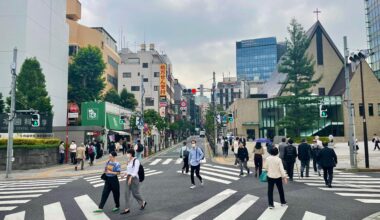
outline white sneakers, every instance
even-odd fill
[[[192,184],[190,187],[190,189],[192,189],[196,188],[196,185]],[[200,184],[202,186],[204,186],[204,181],[202,180]]]
[[[197,186],[192,184],[190,187],[190,189],[192,189],[197,188],[195,187]]]

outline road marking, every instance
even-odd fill
[[[343,180],[338,181],[341,183],[345,182],[343,183],[359,184],[380,184],[380,181],[353,181],[347,180],[343,181]],[[294,179],[294,181],[302,183],[324,183],[324,180],[323,179],[317,180],[298,180]],[[335,181],[333,179],[333,185]]]
[[[354,199],[363,203],[369,203],[380,204],[380,199]]]
[[[170,159],[167,159],[161,164],[165,165],[169,164],[173,159],[169,158]]]
[[[176,164],[178,164],[182,163],[183,159],[180,158],[176,160]]]
[[[72,181],[76,179],[52,179],[50,180],[27,180],[11,181],[6,181],[0,182],[0,184],[4,184],[21,183],[37,183],[50,182],[48,183],[53,182],[65,182],[67,183]]]
[[[11,193],[15,194],[30,193],[37,193],[48,192],[52,190],[50,189],[46,189],[48,190],[38,190],[22,191],[14,191]],[[0,192],[1,195],[8,194],[10,193],[8,192]]]
[[[104,186],[104,183],[101,183],[93,185],[95,188],[102,186]]]
[[[159,174],[164,173],[162,171],[158,171],[158,172],[149,173],[144,176],[150,176]]]
[[[250,195],[248,194],[241,199],[224,212],[214,219],[214,220],[218,220],[229,219],[229,220],[236,219],[241,215],[251,206],[260,198],[252,195]]]
[[[35,198],[40,196],[43,194],[29,194],[25,195],[20,195],[4,196],[0,196],[0,199],[8,199],[23,198]]]
[[[4,201],[0,201],[0,205],[9,204],[21,204],[29,202],[31,200],[6,200]]]
[[[259,220],[277,219],[281,219],[281,218],[285,212],[287,210],[288,206],[281,206],[279,203],[275,202],[274,203],[275,208],[273,209],[271,209],[267,208],[264,212],[258,219]]]
[[[26,187],[41,186],[50,186],[63,185],[67,183],[45,183],[43,184],[15,184],[5,186],[7,187]]]
[[[4,220],[24,220],[25,218],[25,211],[21,211],[21,212],[10,214],[6,216],[5,216]]]
[[[0,191],[11,190],[21,190],[36,189],[43,189],[52,188],[56,188],[60,186],[43,186],[41,187],[21,187],[19,188],[15,187],[17,188],[12,187],[8,188],[4,187],[6,188],[0,188]]]
[[[380,194],[373,194],[357,193],[335,193],[342,196],[359,197],[380,197]]]
[[[201,175],[203,179],[204,179],[217,182],[225,184],[230,184],[233,182],[229,181],[220,179],[212,177],[205,175]],[[182,173],[182,171],[177,171],[177,173]],[[190,173],[189,173],[185,175],[190,175]]]
[[[85,180],[90,181],[97,179],[100,179],[100,175],[102,174],[97,175],[99,176],[93,176],[84,178]]]
[[[334,188],[336,187],[330,188],[322,188],[320,187],[318,188],[326,191],[341,191],[358,192],[380,192],[378,189],[368,189],[352,188]]]
[[[240,172],[240,169],[225,167],[216,165],[204,164],[204,166],[207,166],[216,168],[220,168],[221,169],[233,171]]]
[[[355,187],[360,188],[380,188],[380,186],[378,185],[355,185]],[[325,183],[305,183],[306,185],[311,186],[325,186]],[[335,184],[333,181],[333,186],[336,187],[346,187],[351,185],[349,184],[343,184],[345,183],[339,184]]]
[[[340,180],[345,180],[347,179],[355,181],[356,180],[380,180],[380,178],[375,179],[375,178],[360,177],[356,176],[334,176],[333,179]],[[317,179],[323,179],[323,177],[308,177],[303,179],[308,179],[312,180]]]
[[[157,172],[157,170],[148,170],[150,171],[146,171],[145,174],[154,173],[152,172]],[[144,170],[145,172],[145,169]]]
[[[0,207],[0,211],[9,211],[14,209],[18,207],[16,206],[9,206],[7,207]]]
[[[227,179],[234,180],[236,181],[240,179],[238,177],[234,177],[230,176],[217,173],[208,171],[201,170],[200,173],[203,174],[203,173],[206,174],[214,176],[221,177]]]
[[[236,190],[226,189],[202,203],[192,208],[173,218],[172,220],[191,220],[196,218],[208,210],[212,208],[232,195],[237,192],[235,191]]]
[[[100,179],[101,180],[96,180],[89,182],[90,184],[101,183],[99,182],[104,182],[104,180]]]
[[[211,168],[207,166],[204,166],[200,169],[204,170],[208,170],[211,171],[220,172],[225,174],[236,175],[234,176],[239,176],[239,172],[234,172],[228,171],[217,169]]]
[[[318,214],[306,211],[302,219],[303,220],[325,220],[326,218],[327,217]]]
[[[109,220],[109,218],[103,213],[94,213],[93,211],[98,209],[98,207],[96,203],[87,195],[82,195],[84,196],[79,196],[74,198],[77,204],[80,208],[83,213],[87,219],[88,220]]]
[[[162,159],[156,159],[151,163],[149,164],[150,166],[158,164]]]
[[[47,220],[53,219],[56,220],[66,220],[64,213],[61,206],[60,202],[55,202],[57,203],[54,203],[46,205],[43,206],[44,212],[44,219]]]

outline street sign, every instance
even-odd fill
[[[166,113],[166,111],[165,107],[161,107],[160,106],[159,111],[161,117],[165,117]]]
[[[186,100],[182,99],[184,100],[181,100],[180,106],[183,108],[187,107],[187,103]]]
[[[166,101],[164,102],[160,102],[160,107],[166,107],[167,106],[167,102]]]

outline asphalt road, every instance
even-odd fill
[[[205,186],[200,186],[196,178],[197,188],[190,189],[190,176],[179,173],[182,166],[179,156],[179,148],[174,148],[164,153],[153,157],[144,163],[147,176],[141,187],[142,196],[148,203],[145,210],[141,211],[136,201],[132,199],[131,213],[127,214],[128,219],[152,220],[159,219],[245,219],[287,219],[291,220],[304,219],[337,219],[362,219],[380,210],[380,183],[380,175],[376,173],[360,173],[356,174],[342,173],[336,173],[333,188],[329,189],[321,185],[322,181],[319,177],[313,176],[308,179],[296,179],[285,186],[285,195],[288,203],[287,207],[276,206],[273,210],[267,210],[267,184],[259,182],[253,175],[239,177],[239,172],[235,166],[228,166],[212,163],[210,159],[206,157],[206,163],[202,163],[201,174],[205,180]],[[106,204],[104,216],[92,213],[99,203],[103,187],[99,174],[70,179],[41,180],[28,182],[16,181],[10,182],[0,181],[0,219],[21,219],[36,220],[51,219],[55,220],[68,219],[125,219],[126,217],[110,211],[115,206],[111,194]],[[121,208],[123,208],[124,202],[125,181],[121,181]],[[279,202],[278,194],[275,189],[274,197],[275,201]],[[197,138],[199,145],[204,145],[202,139]]]

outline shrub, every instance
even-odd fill
[[[307,142],[307,143],[312,144],[314,139],[314,136],[310,136],[306,137],[301,137],[291,138],[293,139],[295,143],[301,143],[302,139],[304,139],[305,138]],[[319,139],[323,142],[327,142],[329,141],[328,137],[319,137]]]
[[[47,144],[45,145],[14,145],[13,149],[40,149],[53,148],[57,148],[58,150],[58,145],[51,145],[53,144],[47,145]],[[4,149],[8,147],[5,145],[0,145],[0,149]]]
[[[61,140],[59,139],[52,138],[44,139],[25,138],[24,138],[16,138],[13,140],[14,146],[20,145],[27,146],[32,146],[36,145],[40,146],[49,145],[53,145],[58,146]],[[7,145],[7,139],[0,139],[0,146]]]

